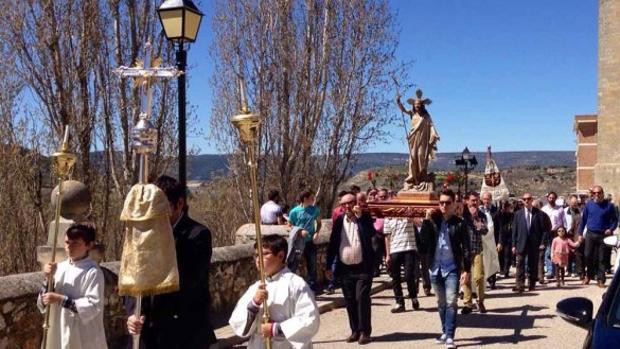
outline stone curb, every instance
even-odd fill
[[[211,346],[210,349],[221,349],[230,348],[236,345],[240,345],[248,340],[234,335],[231,326],[226,326],[215,330],[218,342]],[[321,298],[317,301],[320,314],[325,313],[340,308],[344,306],[344,299],[340,290],[338,292],[332,295],[322,295],[318,297]],[[381,276],[373,280],[373,286],[371,287],[370,294],[373,295],[381,292],[387,289],[391,286],[391,279],[386,275],[381,275]]]

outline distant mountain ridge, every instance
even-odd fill
[[[493,157],[500,170],[507,168],[530,166],[565,166],[572,167],[576,166],[575,151],[510,151],[506,152],[494,152]],[[207,181],[217,175],[224,175],[228,172],[226,155],[214,154],[205,154],[188,157],[188,180]],[[373,168],[392,166],[402,166],[408,162],[408,153],[364,153],[358,155],[358,159],[350,172],[355,173]],[[430,165],[431,170],[455,170],[454,160],[461,153],[438,153]],[[478,161],[477,171],[484,170],[486,152],[473,152]]]

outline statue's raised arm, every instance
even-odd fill
[[[396,98],[396,102],[398,106],[402,112],[407,114],[411,116],[413,112],[413,110],[410,111],[405,108],[400,99],[401,97],[400,93],[397,93]]]

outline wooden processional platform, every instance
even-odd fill
[[[408,192],[402,191],[397,194],[397,197],[386,201],[372,202],[368,203],[368,207],[372,215],[380,218],[385,217],[406,217],[410,218],[419,217],[425,217],[427,208],[435,210],[438,208],[438,195],[434,192]]]

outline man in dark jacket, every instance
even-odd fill
[[[511,202],[505,201],[502,206],[502,210],[496,215],[497,224],[494,232],[496,240],[501,272],[505,278],[509,278],[509,272],[512,262],[512,223],[514,214],[512,210],[513,208]]]
[[[169,200],[172,212],[170,218],[174,235],[180,284],[180,290],[176,292],[149,297],[144,297],[142,303],[142,317],[138,320],[133,314],[129,317],[127,324],[130,334],[141,333],[141,348],[150,349],[203,349],[216,342],[215,335],[209,319],[210,296],[209,289],[209,272],[212,253],[212,240],[210,231],[204,226],[190,218],[187,213],[186,196],[186,187],[181,184],[173,178],[166,176],[160,176],[154,183],[163,190]],[[128,310],[133,311],[133,299],[128,299],[126,306]]]
[[[333,225],[328,250],[326,268],[326,277],[331,280],[334,273],[342,280],[342,288],[352,334],[347,338],[345,342],[357,342],[361,345],[370,343],[371,325],[371,307],[370,292],[374,269],[374,252],[371,239],[376,233],[371,216],[366,212],[362,212],[361,207],[357,205],[355,195],[347,194],[341,198],[340,203],[344,209],[345,213],[337,218]],[[335,273],[331,272],[331,266],[336,262]]]
[[[529,277],[529,290],[534,290],[538,275],[539,251],[544,251],[545,246],[543,242],[543,236],[545,232],[546,220],[546,214],[537,208],[532,206],[533,198],[530,193],[524,193],[522,199],[525,206],[514,214],[512,225],[512,251],[516,258],[516,285],[513,290],[520,293],[524,291],[525,271],[525,259],[527,258]]]
[[[433,215],[433,209],[427,210],[425,219],[421,225],[419,250],[426,260],[430,269],[431,283],[437,297],[439,314],[442,324],[442,335],[435,340],[439,344],[445,344],[446,348],[455,348],[454,337],[456,328],[457,304],[457,297],[459,285],[469,283],[469,275],[467,271],[471,269],[468,231],[465,223],[454,214],[455,194],[450,190],[445,190],[440,193],[439,204],[440,214]]]

